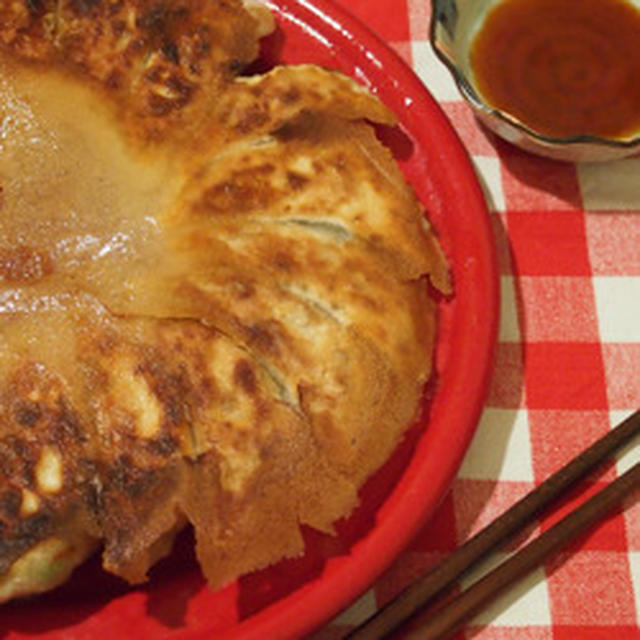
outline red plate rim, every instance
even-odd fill
[[[399,117],[400,123],[419,148],[428,150],[428,163],[425,167],[438,190],[440,200],[453,205],[457,224],[448,226],[443,217],[451,213],[451,205],[444,211],[428,211],[436,229],[446,226],[446,236],[442,240],[451,263],[455,285],[455,311],[446,309],[448,346],[438,354],[436,360],[447,359],[447,367],[440,372],[437,391],[429,411],[428,427],[422,435],[406,471],[379,513],[375,528],[354,545],[349,556],[328,564],[321,577],[241,623],[227,638],[246,640],[264,638],[295,638],[310,632],[331,618],[366,590],[412,539],[446,494],[474,434],[487,394],[493,368],[499,318],[499,292],[497,259],[490,219],[484,196],[467,152],[442,110],[418,77],[394,51],[365,25],[330,0],[265,0],[282,22],[290,21],[313,37],[331,44],[340,58],[358,61],[350,73],[380,97]],[[424,203],[429,207],[428,186],[411,181]]]
[[[351,547],[348,554],[327,560],[321,575],[272,604],[228,628],[218,630],[207,612],[197,628],[168,629],[161,637],[189,639],[223,637],[227,640],[295,639],[313,631],[351,603],[375,581],[409,543],[446,494],[475,431],[490,382],[496,344],[499,309],[499,279],[492,227],[484,197],[466,150],[438,104],[406,63],[369,29],[330,0],[263,0],[272,10],[283,27],[316,41],[320,48],[330,53],[331,65],[355,77],[375,93],[399,116],[400,126],[412,143],[414,152],[402,168],[426,207],[451,263],[456,296],[440,302],[440,333],[436,349],[437,384],[435,394],[429,398],[427,423],[397,484],[376,513],[376,525]],[[123,617],[116,625],[128,637],[156,637],[136,628],[134,620],[126,615],[126,597],[120,605],[113,601],[101,615]],[[72,628],[52,631],[55,637],[86,637],[92,628],[99,636],[101,623],[88,617],[75,632]],[[26,615],[37,617],[37,606]],[[138,604],[143,594],[132,595]],[[305,51],[295,53],[297,58],[303,58]],[[212,593],[212,610],[217,596]]]

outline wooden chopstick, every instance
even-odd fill
[[[384,637],[428,605],[481,559],[536,519],[538,515],[567,490],[640,433],[640,409],[625,420],[559,470],[457,550],[431,571],[416,581],[346,637],[350,640],[376,640]],[[541,562],[551,553],[605,513],[634,486],[640,476],[638,464],[525,548],[489,575],[498,574],[486,581],[482,580],[440,611],[439,620],[443,615],[442,622],[430,621],[434,628],[450,619],[460,623],[492,598],[492,590],[502,588],[521,575]],[[423,626],[416,638],[438,638],[438,635],[426,636]],[[532,551],[525,551],[535,544]]]
[[[640,463],[636,463],[633,467],[515,554],[432,615],[416,620],[416,629],[402,637],[406,640],[436,640],[456,630],[467,620],[497,597],[505,588],[537,567],[547,558],[604,516],[634,488],[640,485]]]

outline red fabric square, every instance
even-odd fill
[[[610,640],[614,638],[617,640],[640,640],[640,630],[635,626],[578,626],[567,626],[555,625],[553,636],[554,640]]]
[[[413,64],[413,57],[412,52],[411,43],[407,41],[397,41],[393,42],[388,43],[392,48],[404,61],[407,65],[412,66]]]
[[[605,213],[588,213],[585,218],[587,239],[593,272],[597,275],[629,275],[636,276],[640,275],[640,218],[638,213],[620,212],[609,212]]]
[[[410,31],[412,39],[425,41],[429,39],[429,33],[431,13],[431,0],[407,0],[410,23]]]
[[[525,374],[525,387],[528,407],[532,409],[569,409],[573,410],[592,409],[607,409],[607,403],[602,356],[600,345],[596,343],[556,343],[543,342],[524,344],[524,358],[527,364]]]
[[[493,626],[486,626],[484,627],[468,627],[474,631],[468,637],[474,640],[553,640],[554,636],[551,628],[539,626],[505,627]],[[576,638],[571,639],[576,640]]]
[[[629,551],[640,552],[640,487],[630,494],[623,502],[622,506],[624,514],[624,520],[626,524],[627,542]]]
[[[463,101],[449,101],[441,103],[441,105],[460,137],[464,145],[470,154],[480,156],[488,156],[497,157],[497,152],[495,146],[495,142],[496,136],[487,129],[479,124],[470,107]]]
[[[457,536],[461,544],[477,533],[512,506],[534,488],[532,483],[518,482],[504,482],[497,483],[493,481],[458,479],[453,488],[453,497],[455,509]],[[525,539],[533,534],[533,530],[529,529],[507,548],[513,548],[521,544]]]
[[[513,272],[511,256],[510,242],[506,226],[506,214],[495,212],[490,215],[490,221],[495,242],[498,265],[499,271],[501,275],[511,275]]]
[[[350,0],[343,5],[346,9],[379,35],[384,41],[410,41],[409,22],[407,4],[407,0],[376,0],[372,2],[368,0]]]
[[[502,159],[504,191],[507,209],[528,211],[579,210],[582,204],[575,166],[571,164],[559,162],[537,157],[526,153],[503,141],[497,139],[496,144]]]
[[[529,410],[528,415],[533,472],[536,482],[542,482],[568,462],[575,456],[610,430],[609,415],[604,411]],[[615,477],[615,472],[611,470],[601,477],[610,480]]]
[[[528,342],[597,342],[599,338],[598,325],[594,292],[591,280],[586,277],[522,277],[516,282],[519,289],[519,316],[521,329]]]
[[[615,344],[603,344],[602,346],[609,404],[611,409],[632,409],[640,407],[640,386],[638,382],[640,378],[640,343],[617,343]]]
[[[518,408],[523,406],[524,398],[524,375],[522,345],[512,343],[498,343],[496,353],[496,361],[487,401],[487,406],[502,408]]]
[[[636,624],[636,617],[632,584],[628,559],[625,553],[585,551],[573,555],[565,553],[559,554],[547,567],[551,614],[554,624],[596,626],[610,625],[617,626],[632,626]],[[573,638],[582,638],[578,629]]]
[[[507,222],[513,254],[514,269],[519,275],[590,276],[590,269],[585,229],[584,215],[580,212],[557,211],[508,212]]]
[[[453,500],[450,492],[437,510],[418,534],[413,541],[410,548],[414,551],[429,552],[449,552],[454,550],[458,545],[455,532],[455,518]]]
[[[626,552],[628,548],[625,523],[619,508],[613,510],[607,517],[588,529],[571,543],[565,547],[564,551],[573,553],[584,550],[608,552]],[[606,486],[607,482],[583,482],[572,491],[553,512],[541,519],[541,530],[545,531],[549,529],[586,500],[592,497]]]

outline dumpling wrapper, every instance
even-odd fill
[[[0,164],[0,600],[53,588],[100,543],[105,568],[134,583],[144,580],[151,565],[169,551],[176,532],[188,522],[195,528],[198,558],[212,587],[303,551],[302,523],[327,532],[356,505],[358,488],[390,455],[414,415],[431,368],[436,312],[425,281],[446,293],[450,291],[445,260],[420,206],[393,159],[364,120],[393,125],[395,116],[348,77],[312,66],[278,67],[262,76],[238,77],[238,72],[256,56],[258,39],[270,26],[235,2],[193,2],[186,11],[177,3],[126,2],[111,17],[101,3],[83,13],[72,0],[56,4],[43,0],[36,11],[18,3],[0,11],[0,114],[3,124]],[[49,575],[37,570],[55,558],[64,558]]]

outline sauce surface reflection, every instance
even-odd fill
[[[640,11],[625,0],[507,0],[491,10],[474,41],[470,53],[470,61],[476,86],[487,103],[510,114],[535,131],[554,137],[563,138],[584,135],[620,138],[632,137],[640,132]]]

